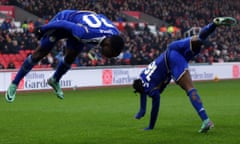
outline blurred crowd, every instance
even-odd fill
[[[9,29],[14,28],[12,21],[7,19],[1,24],[0,33],[0,52],[4,54],[17,53],[22,50],[34,50],[38,42],[33,33],[32,32],[33,28],[42,24],[46,23],[59,11],[66,9],[90,10],[107,15],[112,21],[119,22],[125,22],[125,17],[119,12],[126,10],[143,12],[167,22],[170,25],[177,26],[181,31],[175,35],[167,32],[163,34],[152,34],[148,28],[144,28],[141,32],[135,33],[136,29],[127,25],[125,27],[122,31],[122,34],[126,42],[124,51],[117,58],[107,59],[101,56],[98,49],[92,49],[89,51],[90,47],[84,47],[83,51],[75,61],[75,66],[90,66],[113,65],[143,65],[149,63],[163,51],[166,49],[168,44],[173,41],[184,37],[184,33],[193,27],[201,27],[211,22],[214,17],[225,16],[230,16],[234,17],[240,21],[240,1],[236,0],[217,0],[152,0],[151,2],[143,0],[59,0],[36,0],[5,0],[4,4],[15,5],[24,9],[40,17],[38,21],[32,21],[27,19],[21,26],[24,31],[9,31]],[[236,61],[240,61],[240,24],[234,27],[221,27],[217,29],[214,35],[210,36],[203,49],[200,54],[191,63],[230,62]],[[40,62],[43,64],[46,63],[51,65],[51,67],[55,67],[58,58],[63,54],[65,46],[65,42],[63,39],[55,46],[51,54]]]

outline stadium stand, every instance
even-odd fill
[[[38,41],[32,33],[33,28],[47,22],[59,11],[65,9],[69,9],[90,10],[106,14],[119,28],[122,32],[126,43],[125,49],[118,58],[110,59],[106,59],[102,57],[97,50],[89,52],[89,48],[85,47],[83,51],[76,60],[73,67],[82,66],[120,65],[142,65],[147,64],[162,52],[171,41],[190,35],[198,31],[200,27],[206,24],[215,17],[220,16],[231,16],[240,20],[240,1],[236,0],[229,1],[225,0],[203,0],[199,1],[191,0],[154,0],[150,2],[142,0],[108,0],[104,1],[94,0],[83,0],[79,1],[73,0],[69,1],[65,0],[47,0],[49,1],[41,0],[36,1],[22,0],[1,0],[1,4],[17,6],[39,17],[39,19],[35,21],[28,19],[19,23],[13,19],[5,18],[1,21],[0,36],[0,50],[1,68],[7,68],[9,63],[13,62],[18,69],[24,58],[34,50]],[[231,28],[221,28],[216,31],[214,38],[210,37],[203,51],[191,63],[233,62],[240,60],[240,24]],[[57,60],[65,46],[64,41],[60,41],[49,56],[36,67],[53,68],[56,66]],[[143,13],[165,22],[163,25],[155,25],[146,21],[144,22],[129,22],[126,15],[121,12],[128,11],[137,12],[137,19],[139,19]]]

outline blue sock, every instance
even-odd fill
[[[18,85],[19,83],[22,79],[33,67],[36,63],[35,64],[32,60],[32,55],[29,55],[25,60],[21,67],[16,75],[15,79],[12,81],[12,83]]]
[[[217,26],[213,23],[211,23],[202,28],[200,32],[198,37],[202,40],[206,40],[209,35],[215,31],[216,27]]]
[[[198,114],[202,120],[203,121],[207,119],[208,119],[208,117],[202,103],[199,95],[198,94],[196,89],[190,89],[192,90],[188,91],[188,95],[193,106],[198,113]]]
[[[58,83],[59,81],[64,74],[71,68],[71,65],[70,64],[66,64],[64,61],[64,58],[60,59],[59,63],[55,72],[53,76],[54,80],[55,79]]]

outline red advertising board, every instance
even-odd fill
[[[236,64],[232,66],[232,74],[233,78],[238,78],[240,75],[240,70],[239,72],[240,68],[239,70],[239,65]]]
[[[112,83],[113,76],[112,71],[111,69],[106,69],[102,71],[102,84],[105,85],[111,85]]]
[[[14,7],[15,6],[10,6],[0,5],[0,13],[2,13],[13,18],[15,18]]]

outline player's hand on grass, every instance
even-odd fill
[[[141,111],[139,112],[135,115],[136,120],[137,119],[141,119],[143,116],[144,118],[145,112]]]
[[[153,130],[153,128],[149,127],[143,129],[147,131],[148,130]]]

